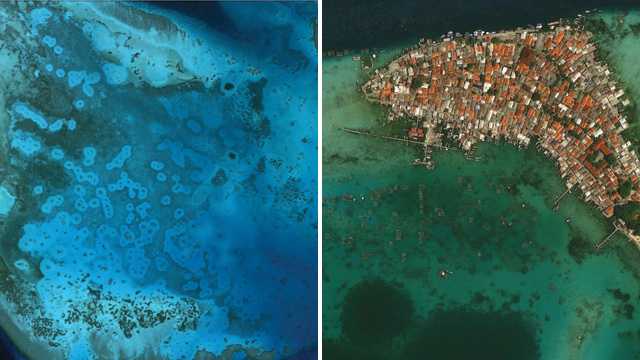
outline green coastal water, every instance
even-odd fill
[[[396,142],[343,133],[332,125],[389,133],[389,126],[379,126],[388,109],[366,103],[355,83],[366,81],[366,74],[359,69],[359,63],[348,58],[323,60],[323,229],[323,355],[329,359],[640,359],[640,252],[617,233],[603,252],[594,253],[595,245],[612,231],[611,221],[572,194],[563,197],[558,211],[552,212],[554,197],[565,189],[552,162],[534,149],[520,150],[510,145],[481,144],[475,155],[483,157],[481,161],[469,161],[458,151],[434,151],[435,171],[408,164],[421,155],[421,149]],[[640,72],[640,38],[632,34],[607,44],[611,59],[626,83],[631,83]],[[388,49],[375,64],[381,65],[398,53],[398,49]],[[447,280],[437,277],[441,267],[452,271]],[[627,15],[628,23],[640,22],[637,12]],[[353,194],[355,201],[342,201],[342,194]],[[604,13],[598,16],[615,19],[616,14]]]
[[[640,10],[631,10],[625,15],[613,11],[600,13],[596,17],[594,23],[599,23],[604,27],[599,27],[595,37],[598,43],[607,55],[607,61],[612,67],[615,73],[619,75],[620,80],[632,104],[629,108],[629,113],[637,120],[631,124],[629,129],[623,134],[632,141],[636,151],[640,150],[640,84],[638,80],[640,76],[640,34]],[[623,22],[618,22],[621,17]]]

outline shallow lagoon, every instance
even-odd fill
[[[284,358],[313,351],[317,341],[317,218],[315,190],[317,185],[317,51],[313,38],[317,4],[264,3],[241,7],[227,3],[218,8],[243,32],[226,35],[180,14],[145,4],[69,3],[52,4],[4,4],[1,75],[8,91],[2,100],[3,168],[4,186],[16,199],[2,226],[3,276],[12,275],[1,286],[5,330],[31,358],[43,358],[48,351],[56,358],[181,358],[208,357],[265,359]]]

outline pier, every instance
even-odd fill
[[[448,150],[452,150],[456,151],[458,149],[441,145],[431,144],[426,143],[428,142],[423,142],[407,139],[403,139],[389,136],[381,135],[369,132],[361,131],[350,129],[334,124],[333,126],[338,129],[346,132],[354,134],[371,136],[371,137],[404,142],[408,144],[410,143],[428,147],[434,147],[443,149]]]
[[[608,241],[612,238],[612,237],[620,228],[614,223],[615,230],[611,233],[602,241],[598,244],[596,245],[596,249],[593,251],[596,252],[602,248],[606,243]]]
[[[559,201],[568,193],[575,187],[575,184],[574,184],[562,193],[561,195],[557,196],[557,198],[554,202],[554,211],[557,210]]]

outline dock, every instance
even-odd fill
[[[333,126],[338,129],[346,132],[354,134],[370,136],[375,138],[379,138],[404,142],[408,144],[410,143],[428,147],[434,147],[449,150],[457,151],[459,149],[455,148],[433,144],[428,144],[425,142],[417,141],[409,139],[403,139],[389,136],[381,135],[370,132],[361,131],[350,129],[334,124]]]
[[[611,233],[602,241],[598,244],[597,243],[596,247],[597,248],[593,251],[596,252],[602,248],[606,243],[608,241],[612,238],[612,236],[620,229],[614,222],[615,230]]]
[[[558,204],[561,199],[575,187],[575,184],[574,184],[562,193],[561,195],[557,196],[556,200],[554,202],[554,209],[558,210],[557,209]]]

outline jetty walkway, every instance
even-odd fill
[[[381,138],[389,140],[401,141],[402,142],[416,144],[427,147],[434,147],[449,150],[457,151],[459,149],[450,147],[434,144],[430,144],[426,141],[424,142],[407,139],[403,139],[395,137],[388,136],[377,134],[371,132],[361,131],[350,129],[334,124],[333,126],[338,129],[346,132],[354,134],[370,136],[376,138]]]

